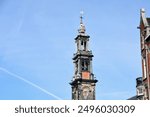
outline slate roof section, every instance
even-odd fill
[[[137,100],[137,96],[134,96],[128,99],[126,100]]]

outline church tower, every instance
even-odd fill
[[[72,87],[72,100],[95,100],[95,90],[96,82],[99,81],[95,79],[92,69],[92,61],[93,55],[91,50],[89,50],[89,40],[90,36],[86,34],[86,30],[82,20],[83,20],[82,14],[81,13],[80,20],[80,26],[79,28],[77,38],[76,36],[75,41],[77,49],[77,50],[73,57],[73,62],[75,66],[75,69],[73,78],[70,84]]]

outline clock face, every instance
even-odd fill
[[[83,87],[83,90],[82,95],[84,100],[88,100],[89,99],[89,95],[90,89],[87,85],[86,87]]]

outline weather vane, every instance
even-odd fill
[[[83,21],[83,16],[84,12],[82,11],[80,11],[80,21],[81,25],[83,22],[82,19]]]

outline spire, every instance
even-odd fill
[[[81,11],[80,14],[80,26],[78,30],[79,34],[85,34],[86,29],[85,28],[84,24],[83,23],[83,11]]]
[[[81,11],[80,14],[80,24],[83,24],[83,11]]]

